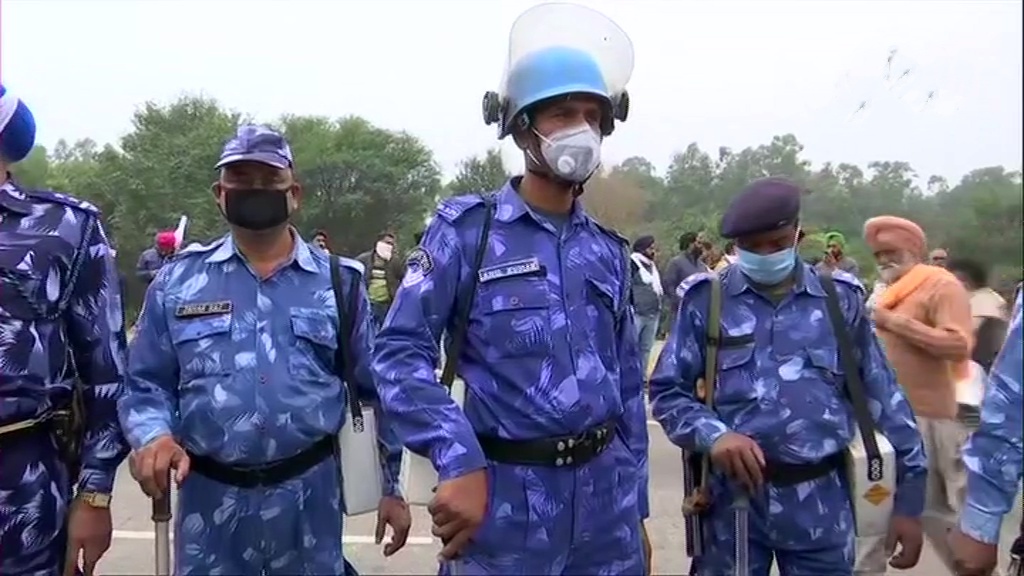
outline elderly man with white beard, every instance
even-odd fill
[[[922,520],[924,533],[953,574],[953,559],[946,541],[946,533],[956,523],[966,487],[966,473],[959,452],[970,432],[957,418],[956,384],[969,376],[973,328],[968,293],[955,276],[943,268],[925,263],[927,242],[924,231],[914,222],[894,216],[879,216],[864,223],[864,238],[874,255],[880,277],[886,287],[875,300],[871,316],[890,363],[913,408],[928,456],[928,479],[925,510]],[[886,572],[886,555],[880,543],[859,554],[857,574],[881,574]]]

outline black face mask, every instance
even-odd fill
[[[232,224],[241,228],[256,231],[262,231],[276,227],[286,222],[290,216],[287,189],[234,189],[224,191],[224,214],[227,221]]]

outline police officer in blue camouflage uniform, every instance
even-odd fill
[[[732,502],[740,489],[749,493],[749,562],[751,575],[768,576],[774,557],[783,575],[851,575],[854,563],[854,524],[841,456],[856,431],[852,411],[843,394],[837,342],[829,320],[823,283],[814,268],[797,259],[796,246],[801,189],[785,179],[771,178],[753,182],[734,199],[722,219],[721,236],[737,241],[738,261],[721,272],[721,334],[713,412],[698,398],[697,381],[702,377],[712,274],[691,275],[679,288],[681,300],[678,316],[650,381],[653,414],[674,443],[692,452],[709,453],[714,471],[710,488],[711,505],[704,518],[705,550],[698,563],[700,575],[719,576],[732,573],[735,549]],[[922,546],[919,518],[923,508],[926,468],[922,442],[910,407],[899,388],[868,323],[862,286],[855,277],[838,271],[833,275],[842,311],[859,352],[860,371],[877,425],[896,450],[898,483],[889,544],[901,544],[902,550],[892,561],[893,566],[906,569],[917,562]]]
[[[1021,482],[1024,453],[1022,446],[1022,402],[1024,333],[1022,329],[1022,304],[1021,291],[1018,287],[1006,340],[990,372],[982,405],[981,424],[968,441],[963,451],[964,464],[968,471],[967,492],[958,527],[950,536],[950,543],[957,565],[957,573],[965,576],[988,575],[997,566],[1001,522],[1012,506],[1019,505],[1015,500]],[[1019,575],[1020,538],[1013,553],[1017,556],[1018,571],[1010,576]]]
[[[0,575],[47,576],[62,574],[65,562],[73,562],[89,575],[110,544],[112,529],[109,505],[117,468],[128,451],[118,423],[116,403],[123,390],[124,355],[122,314],[119,282],[97,208],[87,203],[59,193],[26,190],[10,179],[9,165],[25,158],[34,146],[35,121],[25,104],[0,85],[0,335],[0,474]],[[87,417],[83,421],[71,405],[75,403]]]
[[[597,60],[582,50],[553,45],[516,61],[509,72],[500,137],[511,135],[526,158],[527,174],[512,179],[487,199],[472,194],[442,201],[416,252],[411,254],[404,280],[377,340],[373,364],[382,403],[408,449],[430,458],[441,480],[429,509],[435,535],[443,540],[441,574],[642,574],[645,570],[643,518],[647,518],[647,435],[637,334],[629,302],[628,242],[587,215],[577,198],[585,181],[598,169],[602,140],[624,116],[618,107],[623,94],[610,92]],[[471,301],[465,344],[457,358],[467,389],[464,411],[457,406],[435,376],[442,333],[457,334],[459,311]],[[481,247],[481,230],[490,218],[489,237]],[[476,253],[482,248],[482,263],[475,269]],[[475,297],[468,292],[475,277]]]
[[[344,366],[335,366],[339,326],[328,255],[305,243],[288,221],[301,200],[302,189],[295,178],[291,151],[283,137],[267,128],[247,125],[225,144],[213,192],[232,232],[209,245],[189,247],[163,267],[148,290],[141,322],[131,349],[127,393],[119,406],[122,424],[134,450],[134,471],[147,494],[156,497],[166,492],[170,467],[180,485],[175,534],[176,575],[284,575],[353,573],[343,558],[340,478],[334,439],[345,421],[348,393],[372,402],[376,397],[369,368],[372,330],[361,268],[351,260],[341,260],[342,302],[358,302],[353,332],[341,337],[350,341],[356,382],[343,383]],[[380,503],[378,521],[391,525],[395,535],[384,551],[389,556],[404,544],[410,525],[408,508],[395,491],[402,447],[394,439],[384,447],[385,496]],[[380,424],[381,439],[387,439],[389,428]]]

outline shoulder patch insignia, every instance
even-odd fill
[[[420,283],[433,271],[434,267],[433,259],[429,252],[421,247],[417,247],[410,252],[406,259],[406,272],[402,284],[404,286],[414,286]]]
[[[220,302],[198,303],[180,305],[175,309],[175,318],[192,318],[213,315],[225,314],[231,312],[233,304],[229,301],[218,301]]]

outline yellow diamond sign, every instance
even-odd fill
[[[876,506],[880,505],[884,501],[890,496],[890,491],[881,485],[876,483],[871,486],[863,495],[864,499]]]

